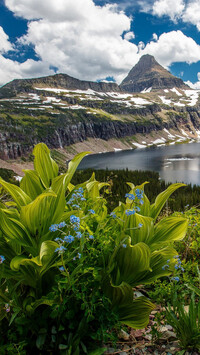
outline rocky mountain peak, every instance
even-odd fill
[[[130,92],[140,92],[146,89],[150,88],[155,91],[161,89],[168,89],[176,87],[183,89],[189,88],[181,79],[174,76],[157,62],[155,58],[151,55],[147,54],[141,57],[139,61],[131,70],[126,78],[122,82],[120,86],[122,90]]]

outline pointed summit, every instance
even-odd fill
[[[131,92],[140,92],[151,87],[153,91],[161,89],[170,89],[176,87],[182,89],[187,89],[188,87],[181,79],[174,76],[157,62],[153,56],[148,54],[142,56],[139,61],[131,70],[126,78],[122,82],[120,86],[124,91]]]

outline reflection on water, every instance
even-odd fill
[[[132,150],[90,155],[84,158],[79,167],[79,169],[84,169],[88,168],[97,169],[124,169],[128,168],[130,170],[151,170],[159,172],[161,179],[163,179],[167,182],[182,182],[200,185],[200,143],[193,143],[189,144],[183,144],[170,146],[154,147],[143,149]]]

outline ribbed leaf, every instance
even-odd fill
[[[188,224],[188,220],[180,217],[170,217],[162,219],[155,227],[155,230],[154,235],[151,241],[151,248],[155,249],[159,249],[160,246],[163,245],[165,246],[171,242],[181,240],[185,237],[187,230]]]
[[[77,168],[81,161],[84,157],[85,156],[91,152],[84,152],[76,155],[69,163],[67,173],[59,176],[53,179],[52,184],[52,190],[57,193],[60,186],[63,182],[64,180],[64,185],[65,191],[66,191],[71,180]]]
[[[126,234],[130,235],[131,239],[131,245],[136,244],[140,242],[144,242],[148,245],[149,241],[152,239],[154,231],[153,220],[152,218],[144,216],[141,215],[136,213],[133,215],[127,216],[124,212],[123,219],[124,221],[125,219],[125,230]],[[139,225],[141,223],[142,227],[138,227]]]
[[[26,257],[22,255],[19,255],[15,257],[11,260],[10,266],[12,270],[17,271],[19,270],[20,266],[25,265],[29,267],[29,266],[33,266],[35,263],[35,267],[37,266],[41,266],[41,264],[39,258],[35,258],[29,259]]]
[[[40,194],[42,193],[44,189],[42,185],[39,177],[36,171],[32,170],[23,170],[25,174],[25,175],[21,181],[20,184],[20,188],[33,200]]]
[[[58,166],[55,161],[51,158],[49,149],[48,148],[44,143],[39,143],[34,147],[33,154],[35,156],[34,163],[34,167],[37,173],[41,180],[41,181],[45,188],[49,188],[53,179],[58,175],[58,170],[59,170]]]
[[[40,236],[48,232],[49,228],[52,223],[52,218],[55,212],[55,202],[57,198],[56,194],[53,192],[48,192],[40,195],[31,203],[29,205],[22,207],[20,216],[23,224],[28,228],[32,235],[36,236]],[[52,208],[54,205],[54,209]]]
[[[140,297],[129,303],[124,303],[122,302],[119,306],[117,311],[119,315],[119,319],[121,323],[136,329],[142,329],[146,327],[148,325],[149,321],[149,316],[152,311],[157,307],[152,303],[145,297]]]
[[[162,267],[165,265],[168,265],[168,260],[173,258],[177,253],[175,249],[168,247],[167,247],[159,251],[155,251],[152,253],[150,263],[150,267],[152,271],[147,271],[140,274],[140,279],[139,283],[142,284],[148,284],[163,276],[168,276],[171,272],[170,268],[165,268],[163,271]]]
[[[177,190],[177,189],[181,187],[186,186],[185,184],[180,183],[177,183],[170,185],[168,188],[157,196],[154,204],[151,205],[151,212],[150,216],[154,219],[156,219],[158,216],[160,212],[167,200],[173,192]]]
[[[52,255],[55,255],[55,250],[58,246],[58,244],[56,242],[52,241],[46,241],[41,244],[40,253],[40,259],[43,265],[49,261],[52,257]]]
[[[6,182],[0,177],[0,183],[8,192],[12,197],[16,203],[19,208],[21,208],[21,206],[24,206],[30,203],[31,202],[31,198],[19,187],[13,184]]]
[[[25,227],[20,221],[10,217],[9,214],[5,213],[4,210],[0,210],[0,228],[4,235],[9,241],[13,241],[19,243],[19,245],[32,248],[34,244],[34,242],[31,238],[29,234],[29,233]]]
[[[121,247],[118,252],[114,260],[115,265],[114,270],[112,274],[112,283],[115,285],[120,285],[123,281],[132,286],[136,285],[138,280],[138,275],[145,271],[150,270],[150,262],[151,252],[149,248],[145,243],[139,243],[133,246],[128,244],[126,248]]]

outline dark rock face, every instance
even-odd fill
[[[153,90],[166,89],[175,87],[185,89],[189,87],[180,79],[174,76],[160,65],[153,56],[147,54],[141,57],[139,61],[131,70],[126,78],[122,82],[120,85],[121,89],[128,92],[140,92],[143,90],[151,87]]]
[[[72,90],[76,90],[77,89],[82,90],[86,90],[90,89],[99,92],[120,92],[121,90],[116,83],[111,83],[86,81],[82,81],[74,78],[66,74],[54,74],[56,75],[44,77],[32,79],[16,79],[0,88],[0,98],[11,97],[15,96],[19,93],[28,92],[33,92],[35,86],[44,87],[60,88]]]
[[[42,142],[46,143],[49,148],[58,148],[62,146],[68,146],[75,143],[84,141],[88,138],[100,138],[106,140],[113,138],[117,138],[130,137],[138,133],[144,134],[148,134],[154,131],[158,131],[163,130],[163,128],[179,130],[179,127],[185,127],[191,130],[199,129],[200,123],[200,114],[197,108],[178,108],[170,111],[169,119],[168,122],[163,123],[158,114],[160,110],[158,106],[153,107],[153,104],[152,107],[140,109],[137,109],[137,115],[141,116],[141,121],[122,121],[102,119],[98,119],[85,115],[80,121],[70,122],[67,116],[62,115],[55,125],[51,127],[49,131],[42,135],[38,134],[37,127],[32,125],[26,133],[23,128],[19,126],[14,127],[12,122],[5,128],[4,132],[0,133],[0,159],[15,159],[21,156],[26,155],[31,152],[35,144]]]

